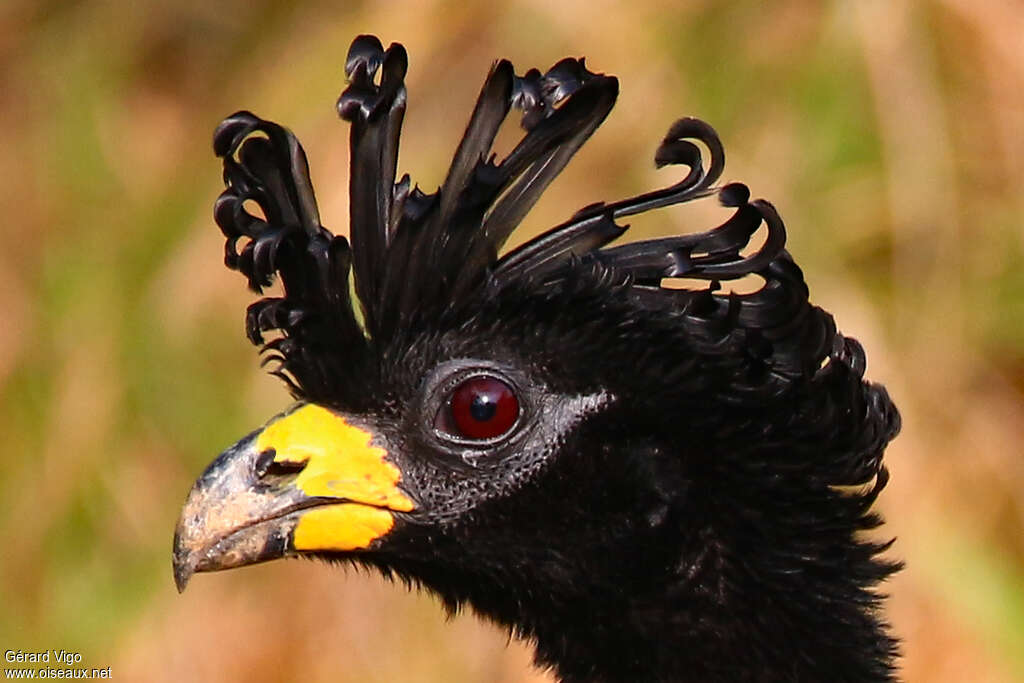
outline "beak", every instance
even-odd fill
[[[178,591],[183,591],[194,572],[216,571],[311,552],[341,552],[364,549],[390,532],[396,520],[393,513],[414,511],[415,504],[399,487],[402,471],[386,460],[387,451],[372,444],[374,433],[352,424],[347,418],[315,404],[300,404],[220,454],[195,483],[185,503],[174,537],[173,566]]]

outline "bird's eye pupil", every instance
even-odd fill
[[[435,427],[454,437],[473,440],[488,440],[497,438],[509,432],[516,425],[519,415],[519,402],[512,388],[507,382],[492,376],[475,376],[463,381],[455,387],[446,405],[435,420]]]
[[[488,395],[481,394],[477,394],[472,399],[469,410],[472,417],[479,422],[485,422],[491,420],[495,415],[497,411],[497,403],[492,401]]]

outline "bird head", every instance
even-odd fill
[[[869,586],[892,569],[873,560],[880,546],[852,541],[853,534],[879,523],[866,510],[886,479],[880,453],[899,420],[883,389],[862,381],[864,357],[858,343],[839,334],[829,314],[810,303],[802,273],[785,248],[785,228],[774,208],[737,183],[718,186],[725,155],[715,131],[695,118],[673,123],[654,155],[658,166],[683,168],[683,178],[664,189],[583,208],[564,222],[502,254],[502,246],[555,176],[607,116],[617,98],[618,82],[572,58],[518,77],[506,60],[492,66],[442,187],[428,195],[396,175],[399,137],[406,101],[404,48],[361,35],[350,48],[338,112],[351,126],[350,239],[332,234],[321,224],[303,149],[290,131],[245,111],[228,117],[216,130],[213,148],[224,163],[225,190],[216,203],[215,218],[226,238],[226,260],[257,292],[279,277],[284,295],[258,300],[247,312],[246,331],[298,402],[214,459],[188,496],[174,537],[174,573],[181,591],[194,574],[298,555],[359,562],[434,590],[452,610],[464,603],[540,642],[541,658],[557,662],[565,647],[556,643],[599,613],[631,623],[638,642],[651,615],[671,610],[677,621],[716,625],[755,605],[736,585],[773,586],[821,578],[793,567],[827,570],[828,553],[839,553],[857,578],[835,589],[870,598]],[[622,243],[624,217],[711,196],[732,212],[723,224],[706,232]],[[490,151],[499,127],[514,110],[521,112],[522,140],[501,160]],[[732,293],[729,282],[754,276],[761,284],[753,293]]]

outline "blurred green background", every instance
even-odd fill
[[[893,479],[880,502],[907,568],[889,584],[891,621],[904,642],[903,676],[910,681],[1008,681],[1024,679],[1024,5],[1017,0],[690,2],[609,3],[592,0],[521,0],[496,3],[380,2],[5,0],[0,5],[0,113],[5,139],[0,158],[0,435],[0,553],[0,649],[78,651],[85,666],[110,667],[116,680],[549,681],[529,666],[529,649],[467,614],[447,622],[434,600],[362,573],[291,561],[198,577],[183,596],[175,594],[169,548],[180,505],[195,476],[216,453],[290,402],[282,386],[261,372],[242,331],[243,309],[252,300],[241,277],[226,270],[210,206],[222,186],[210,146],[212,128],[227,114],[243,107],[292,127],[307,148],[325,223],[340,233],[347,229],[347,128],[333,112],[349,40],[362,31],[404,43],[410,52],[409,105],[400,167],[429,190],[439,184],[490,62],[505,55],[522,70],[585,54],[591,68],[620,76],[622,93],[615,112],[525,222],[527,232],[550,226],[583,205],[673,183],[673,171],[655,172],[651,155],[670,122],[683,114],[703,117],[718,129],[729,153],[726,180],[742,180],[778,206],[789,227],[791,250],[805,268],[814,298],[868,348],[870,377],[886,382],[904,414],[905,431],[887,452]],[[702,229],[720,217],[712,203],[635,219],[634,237]]]

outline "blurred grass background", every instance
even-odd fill
[[[671,120],[685,114],[705,118],[719,130],[729,153],[726,180],[742,180],[779,206],[814,295],[869,350],[869,376],[887,383],[903,412],[906,428],[887,453],[893,478],[880,503],[908,568],[889,584],[891,621],[904,642],[903,676],[910,681],[1024,681],[1024,7],[1019,0],[684,2],[613,3],[575,0],[455,3],[227,1],[5,0],[0,6],[0,116],[6,137],[0,159],[0,434],[0,538],[0,649],[62,648],[82,653],[84,666],[110,666],[117,680],[548,681],[529,667],[529,650],[467,614],[447,623],[435,602],[369,575],[292,561],[197,578],[182,597],[174,593],[169,546],[180,505],[194,478],[216,453],[290,402],[282,387],[257,369],[255,350],[242,337],[245,283],[221,264],[222,242],[210,213],[221,184],[209,137],[222,116],[243,107],[290,126],[306,144],[325,222],[338,232],[347,229],[347,130],[333,110],[349,40],[361,31],[404,43],[410,52],[409,105],[400,167],[429,190],[439,183],[491,60],[509,56],[519,71],[584,54],[591,68],[620,76],[622,92],[617,110],[526,221],[527,230],[541,230],[586,204],[675,182],[652,168],[652,153]],[[701,229],[719,217],[711,206],[635,219],[635,237]]]

